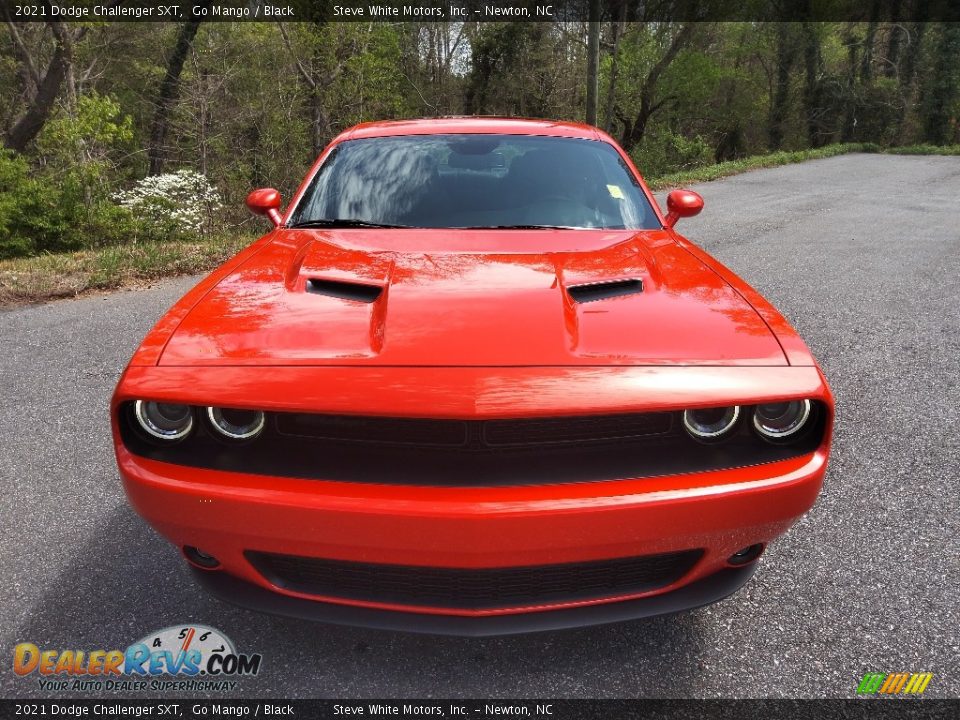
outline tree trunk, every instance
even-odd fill
[[[899,81],[901,101],[900,109],[897,120],[897,129],[896,134],[897,142],[902,142],[907,113],[913,105],[914,91],[914,81],[917,64],[927,23],[924,19],[913,23],[907,36],[909,40],[904,55]]]
[[[586,119],[586,123],[593,126],[597,125],[598,109],[599,78],[599,50],[600,28],[600,0],[590,0],[588,30],[587,57]]]
[[[853,33],[852,27],[850,27],[844,37],[848,53],[848,76],[845,91],[845,110],[840,139],[844,142],[851,142],[854,136],[857,122],[856,115],[858,100],[857,69],[858,65],[857,61],[859,44]]]
[[[620,6],[618,19],[613,23],[612,34],[612,50],[610,76],[605,104],[604,123],[604,129],[609,133],[613,131],[614,113],[616,98],[616,88],[619,69],[619,50],[626,26],[627,3],[623,2]]]
[[[813,22],[803,22],[805,75],[804,98],[804,108],[807,130],[808,142],[811,147],[818,147],[824,144],[824,136],[822,132],[821,116],[824,110],[821,101],[821,90],[819,78],[822,60],[820,36]]]
[[[860,79],[862,84],[867,85],[871,84],[873,79],[873,65],[874,47],[879,16],[880,12],[881,0],[873,0],[872,4],[865,38],[863,42],[863,52],[861,56]]]
[[[621,144],[624,150],[629,151],[642,141],[650,117],[670,98],[664,98],[656,102],[657,84],[661,76],[673,61],[681,49],[690,41],[697,23],[693,22],[686,22],[674,37],[663,57],[652,67],[647,76],[642,87],[640,96],[641,102],[640,110],[632,122],[624,117],[624,131]]]
[[[953,133],[949,129],[953,101],[957,97],[960,74],[957,70],[957,64],[960,59],[960,22],[943,22],[941,26],[940,34],[935,53],[935,66],[924,92],[923,115],[923,138],[926,142],[936,145],[942,145],[953,140]]]
[[[784,139],[784,123],[786,119],[792,66],[795,58],[796,48],[790,33],[790,24],[782,22],[776,23],[777,47],[776,83],[771,111],[768,132],[770,150],[778,150],[782,147]]]
[[[19,64],[17,73],[24,98],[34,97],[40,84],[41,79],[32,55],[23,40],[16,23],[12,22],[8,7],[3,7],[7,25],[13,43],[12,54]]]
[[[38,135],[49,118],[56,100],[66,79],[71,72],[73,59],[73,39],[67,26],[60,22],[48,22],[56,41],[56,47],[45,74],[39,85],[35,95],[24,113],[7,134],[4,143],[7,148],[20,152]]]
[[[902,0],[892,0],[889,33],[886,55],[884,66],[884,72],[887,77],[896,78],[898,74],[903,30],[900,24],[900,20]]]
[[[170,112],[179,94],[180,78],[184,64],[198,30],[201,20],[199,16],[193,15],[190,20],[181,26],[173,51],[168,60],[166,72],[158,90],[148,149],[149,167],[149,175],[162,174],[167,157],[166,141],[168,130]],[[211,5],[212,0],[198,0],[197,6],[207,8]]]

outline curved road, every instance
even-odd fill
[[[731,598],[709,608],[649,621],[548,634],[486,639],[436,638],[309,624],[251,613],[218,602],[197,590],[177,553],[130,510],[119,485],[109,437],[107,401],[125,361],[153,321],[196,279],[178,279],[141,291],[127,291],[0,313],[0,544],[0,694],[6,697],[43,696],[34,675],[25,680],[11,673],[11,647],[25,640],[46,648],[121,649],[152,630],[189,621],[214,625],[231,637],[241,651],[263,653],[263,673],[241,682],[235,695],[288,697],[851,697],[863,672],[924,671],[935,673],[925,696],[960,696],[960,510],[960,218],[960,158],[851,155],[747,174],[697,187],[707,200],[704,215],[681,223],[681,230],[751,282],[796,325],[822,363],[838,398],[838,422],[832,462],[822,495],[810,514],[768,550],[753,581]]]

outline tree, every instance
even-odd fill
[[[66,24],[58,21],[51,21],[47,23],[55,40],[55,48],[43,77],[39,77],[31,52],[23,43],[15,24],[8,21],[8,26],[30,76],[36,89],[24,112],[6,135],[4,143],[7,148],[22,152],[41,130],[49,118],[66,79],[72,71],[74,43],[87,29],[82,27],[79,31],[70,30]]]
[[[600,0],[590,0],[588,28],[587,69],[586,112],[586,123],[592,125],[597,125],[599,84],[600,6]]]
[[[903,141],[904,126],[910,110],[914,103],[916,72],[928,23],[923,18],[912,23],[906,34],[906,46],[900,71],[898,84],[900,99],[900,108],[896,124],[895,140]]]
[[[823,71],[823,64],[821,40],[817,23],[807,21],[802,23],[802,30],[804,41],[804,62],[805,68],[804,101],[804,109],[808,142],[811,147],[818,147],[825,144],[825,139],[828,135],[823,122],[823,116],[825,112],[821,78]]]
[[[669,43],[665,51],[649,69],[643,81],[639,95],[639,109],[632,117],[621,111],[616,112],[618,117],[624,125],[621,142],[625,150],[630,150],[642,141],[651,117],[667,102],[675,98],[671,96],[658,97],[658,84],[662,76],[681,50],[693,37],[696,23],[688,22],[681,25],[678,31],[670,37]]]
[[[617,14],[616,18],[611,24],[611,51],[609,75],[605,105],[604,126],[607,132],[612,132],[615,115],[615,108],[619,67],[620,46],[627,26],[626,19],[628,6],[626,2],[620,2],[616,10]]]
[[[776,39],[775,90],[772,98],[768,128],[769,148],[773,150],[779,150],[783,145],[785,132],[784,127],[788,114],[788,107],[791,75],[797,52],[797,45],[790,23],[777,22],[775,27]]]
[[[935,51],[935,65],[925,89],[922,111],[923,121],[923,137],[926,142],[937,145],[952,141],[955,130],[951,130],[950,125],[953,106],[958,94],[958,83],[960,79],[958,68],[960,61],[960,23],[946,22],[941,25],[940,34]]]
[[[167,62],[166,71],[158,89],[148,148],[149,170],[151,175],[162,174],[167,154],[166,144],[170,111],[179,94],[180,78],[183,68],[202,20],[203,10],[210,7],[212,0],[197,0],[196,4],[191,6],[191,19],[181,25],[177,34],[176,41]],[[201,13],[194,13],[196,9],[201,9]]]

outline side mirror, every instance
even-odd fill
[[[667,205],[668,213],[665,219],[666,225],[671,228],[675,225],[678,219],[682,217],[691,217],[697,215],[703,209],[704,203],[703,199],[698,193],[687,190],[673,190],[668,194],[666,203]]]
[[[246,199],[246,205],[251,212],[258,215],[265,215],[270,219],[274,226],[279,226],[282,222],[282,217],[279,211],[281,203],[281,195],[276,189],[270,188],[255,189],[249,193]]]

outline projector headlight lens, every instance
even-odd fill
[[[152,437],[164,441],[175,441],[183,438],[191,432],[193,425],[193,412],[187,405],[138,400],[134,405],[134,414],[141,428]]]
[[[789,438],[797,434],[807,425],[812,413],[812,405],[808,399],[784,402],[760,404],[756,407],[753,414],[753,427],[763,438],[773,441],[777,441]]]
[[[263,412],[258,410],[242,410],[225,408],[207,407],[207,414],[213,429],[222,436],[231,440],[247,440],[255,438],[263,431],[265,424],[265,416]]]
[[[733,430],[740,416],[740,406],[735,406],[726,407],[690,410],[685,410],[683,414],[683,426],[694,439],[710,441],[719,439]]]

